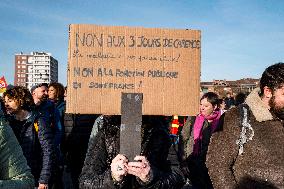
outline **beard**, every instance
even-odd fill
[[[271,109],[272,113],[274,113],[279,119],[284,120],[284,106],[280,106],[276,103],[274,94],[269,101],[270,111]]]
[[[41,99],[39,100],[42,102],[47,100],[48,99],[48,95],[44,95],[46,94],[42,95]]]

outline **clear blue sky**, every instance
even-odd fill
[[[266,67],[277,62],[284,62],[284,1],[280,0],[215,0],[149,0],[133,1],[103,0],[99,1],[49,0],[0,0],[0,76],[4,75],[8,83],[13,83],[14,69],[14,54],[21,52],[28,53],[32,51],[41,51],[50,52],[59,62],[59,82],[66,84],[66,79],[68,36],[68,25],[72,23],[79,23],[105,25],[132,26],[154,27],[184,29],[186,28],[202,30],[201,81],[211,81],[215,79],[221,79],[234,80],[247,77],[258,78]]]

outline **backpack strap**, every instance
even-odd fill
[[[236,140],[236,143],[239,147],[239,155],[243,154],[244,150],[244,144],[248,142],[250,139],[251,141],[254,135],[254,131],[250,123],[249,116],[249,106],[246,104],[242,104],[238,106],[241,117],[240,123],[241,129],[240,135],[238,140]]]

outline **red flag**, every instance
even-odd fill
[[[6,91],[7,85],[6,81],[3,75],[0,79],[0,93],[4,93]]]

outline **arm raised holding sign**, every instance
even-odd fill
[[[183,176],[177,172],[172,172],[167,160],[167,156],[170,145],[170,139],[165,127],[162,122],[163,117],[155,116],[143,116],[142,129],[142,145],[141,153],[136,156],[133,160],[128,159],[125,155],[119,154],[119,150],[120,116],[103,116],[98,124],[98,132],[90,140],[87,154],[80,178],[80,188],[161,188],[180,188],[183,184]]]

